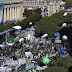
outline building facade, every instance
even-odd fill
[[[6,21],[10,21],[17,20],[23,18],[23,0],[2,0],[0,1],[4,1],[4,5],[3,14],[3,21],[5,24]]]
[[[30,8],[34,9],[37,8],[41,8],[42,12],[42,16],[44,17],[45,16],[50,16],[55,13],[60,11],[61,0],[24,0],[23,5],[24,10],[26,8]]]
[[[55,13],[60,11],[60,8],[61,0],[2,0],[0,1],[4,1],[4,5],[3,16],[3,22],[5,23],[7,21],[16,20],[23,19],[23,15],[24,11],[25,8],[30,9],[28,8],[32,9],[41,8],[42,12],[42,14],[43,18],[45,16],[50,16]]]

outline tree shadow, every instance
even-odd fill
[[[68,72],[72,72],[72,67],[71,65],[68,69]]]

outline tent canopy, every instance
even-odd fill
[[[15,26],[12,28],[17,29],[22,29],[22,27],[20,26]]]
[[[62,36],[63,41],[64,40],[67,40],[68,39],[66,35]]]

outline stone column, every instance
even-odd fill
[[[4,9],[4,24],[6,20],[6,9]]]
[[[12,9],[10,7],[10,21],[12,19],[12,15],[11,11]]]
[[[7,20],[9,20],[9,8],[7,8]]]
[[[14,6],[12,9],[12,21],[14,18]]]
[[[15,21],[17,18],[17,14],[16,10],[17,10],[15,6]]]
[[[20,9],[21,8],[17,7],[17,19],[21,18],[20,17]]]

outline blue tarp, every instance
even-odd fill
[[[28,70],[34,68],[34,63],[31,63],[26,65],[26,70]]]

